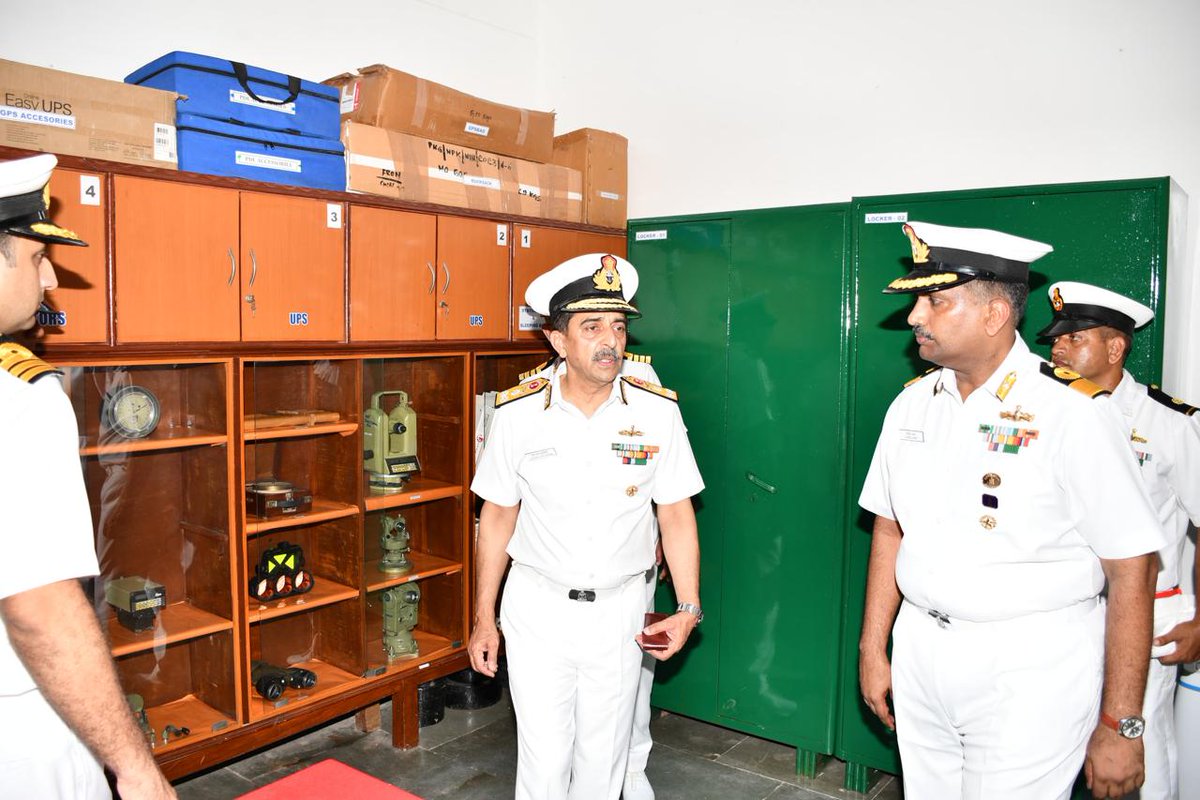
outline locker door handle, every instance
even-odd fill
[[[227,280],[227,286],[231,286],[236,276],[236,257],[231,247],[227,250],[231,266],[231,271],[228,279]]]
[[[256,256],[252,247],[249,251],[252,265],[252,271],[249,280],[248,287],[252,287],[255,281],[257,270],[257,265]]]
[[[445,282],[442,288],[441,292],[444,296],[448,290],[450,283],[450,271],[447,264],[444,260],[442,266],[445,276]]]
[[[433,294],[436,284],[436,272],[432,263],[427,261],[427,267],[430,273],[431,279],[427,294]]]
[[[746,471],[746,479],[758,487],[771,494],[777,493],[777,488],[773,485],[766,482],[750,471]]]

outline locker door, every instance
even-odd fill
[[[853,505],[868,468],[885,411],[905,381],[931,366],[919,360],[906,320],[912,299],[880,293],[887,282],[910,269],[911,251],[897,221],[877,222],[900,217],[949,225],[991,228],[1053,244],[1055,252],[1035,262],[1028,312],[1020,331],[1033,350],[1047,356],[1049,347],[1035,342],[1035,332],[1049,322],[1051,313],[1045,292],[1051,282],[1066,279],[1105,285],[1160,310],[1165,283],[1169,179],[1144,180],[905,195],[856,199],[853,208],[856,305],[853,347],[851,474],[847,559],[846,626],[843,644],[843,678],[837,755],[847,761],[895,772],[900,767],[893,736],[877,722],[860,699],[857,684],[857,650],[872,519]],[[1161,369],[1163,320],[1159,319],[1137,333],[1130,363],[1130,370],[1144,381],[1157,380]]]
[[[843,298],[847,205],[748,212],[734,217],[731,280],[727,453],[722,465],[726,490],[721,642],[718,677],[718,712],[724,719],[742,721],[741,728],[818,753],[832,752],[839,638],[844,484],[843,425],[845,391]]]
[[[630,226],[629,259],[639,269],[640,287],[634,300],[643,316],[630,322],[630,350],[653,356],[653,364],[664,385],[678,391],[680,408],[706,488],[695,501],[701,551],[701,601],[707,616],[679,655],[657,666],[654,705],[710,721],[715,715],[717,666],[723,622],[721,608],[723,514],[723,463],[725,449],[726,377],[730,242],[730,223],[726,218],[677,222],[646,220]],[[659,587],[658,609],[673,609],[675,601],[670,587]]]

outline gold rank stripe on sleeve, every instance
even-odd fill
[[[0,344],[0,368],[18,378],[31,383],[48,374],[62,374],[53,365],[39,358],[26,348],[22,346],[7,342]]]
[[[622,376],[622,381],[630,385],[672,401],[677,402],[679,397],[676,392],[645,380],[631,376]]]
[[[1188,404],[1181,399],[1172,397],[1160,389],[1158,385],[1152,384],[1147,387],[1147,393],[1150,398],[1165,406],[1188,416],[1194,415],[1198,411],[1197,407]]]
[[[499,408],[508,403],[526,397],[537,395],[550,385],[550,381],[544,378],[538,378],[518,385],[502,392],[496,396],[495,407]]]
[[[903,388],[907,388],[920,380],[941,367],[934,366],[929,368],[923,373],[910,379],[903,384]]]
[[[1040,370],[1042,374],[1070,388],[1080,392],[1094,399],[1106,395],[1111,395],[1110,391],[1087,379],[1072,370],[1057,366],[1050,362],[1041,362]]]
[[[650,364],[652,360],[652,356],[643,354],[637,354],[626,351],[623,355],[624,359],[632,362]]]

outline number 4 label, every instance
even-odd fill
[[[87,206],[98,206],[101,204],[100,195],[100,180],[99,176],[89,175],[82,175],[80,178],[80,204]]]

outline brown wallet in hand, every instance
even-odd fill
[[[668,635],[665,631],[654,634],[648,634],[642,633],[640,641],[642,649],[647,650],[664,650],[668,648],[670,644],[670,640]],[[646,612],[643,627],[647,627],[653,624],[666,619],[669,615],[665,613],[655,612]]]

